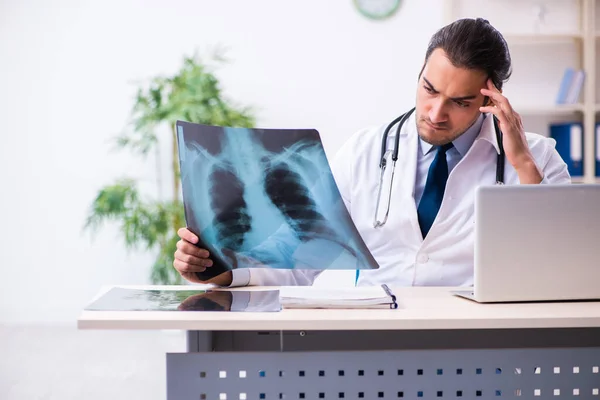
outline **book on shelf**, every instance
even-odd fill
[[[578,103],[585,78],[585,72],[581,69],[576,69],[570,67],[566,68],[562,78],[556,100],[556,104],[560,105],[565,104],[574,104]]]
[[[285,286],[280,288],[280,301],[283,308],[345,308],[349,309],[358,308],[375,308],[394,309],[398,308],[396,297],[386,284],[382,285],[340,288],[326,287],[302,286]]]

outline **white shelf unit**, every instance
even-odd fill
[[[515,54],[521,57],[522,64],[538,65],[537,70],[524,71],[528,78],[516,85],[524,87],[519,96],[510,97],[508,88],[510,84],[510,79],[505,92],[517,112],[522,115],[527,130],[548,134],[548,123],[572,120],[582,121],[584,129],[584,148],[583,159],[584,175],[580,177],[573,177],[573,182],[584,183],[600,183],[600,178],[596,178],[596,120],[600,112],[600,99],[596,85],[600,77],[596,69],[597,57],[600,52],[600,7],[599,0],[503,0],[444,0],[445,23],[464,17],[479,17],[486,18],[503,33],[513,57],[514,72],[522,73],[515,61]],[[571,67],[584,69],[585,77],[579,104],[558,105],[554,104],[564,69],[555,65],[569,61]],[[553,61],[552,54],[559,49],[570,57],[557,56]],[[528,129],[529,120],[539,122],[538,129]],[[538,13],[545,13],[546,22],[539,24]],[[528,82],[539,82],[537,86],[533,83],[529,86]],[[545,86],[541,81],[546,79]]]
[[[506,41],[510,44],[551,44],[565,42],[580,41],[584,39],[584,32],[566,32],[564,33],[547,33],[531,34],[523,33],[521,34],[515,33],[503,35]]]
[[[513,107],[522,115],[570,115],[579,112],[584,112],[585,104],[576,104],[554,105],[529,105],[525,104],[513,103]]]

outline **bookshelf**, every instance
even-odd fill
[[[533,105],[514,103],[513,105],[516,110],[521,114],[526,115],[570,115],[579,112],[583,112],[584,108],[584,104],[576,104],[554,105]],[[600,111],[600,105],[598,105],[599,109]]]
[[[582,122],[584,130],[583,176],[573,176],[573,183],[600,183],[600,178],[596,177],[596,120],[600,121],[600,87],[595,87],[600,80],[600,75],[596,70],[597,57],[600,53],[600,4],[595,0],[507,0],[503,1],[487,0],[443,0],[445,24],[463,17],[484,17],[502,32],[509,46],[513,60],[513,75],[505,87],[505,94],[522,117],[526,130],[549,136],[549,123],[575,121]],[[555,101],[565,67],[580,68],[585,72],[585,78],[578,104],[555,105]]]

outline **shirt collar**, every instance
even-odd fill
[[[481,126],[481,131],[479,135],[475,141],[484,140],[490,143],[494,148],[499,155],[500,153],[500,144],[498,141],[494,124],[494,115],[489,115],[489,117],[486,117],[482,127]],[[484,114],[487,116],[489,114]]]
[[[459,153],[461,157],[464,157],[479,134],[483,124],[486,115],[482,113],[472,125],[461,135],[452,142],[455,148]],[[424,156],[432,150],[434,146],[424,141],[419,137],[420,148]]]

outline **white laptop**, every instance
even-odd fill
[[[600,299],[600,185],[516,185],[481,187],[475,193],[475,234],[474,287],[466,291],[455,292],[455,294],[480,302],[558,301]]]

